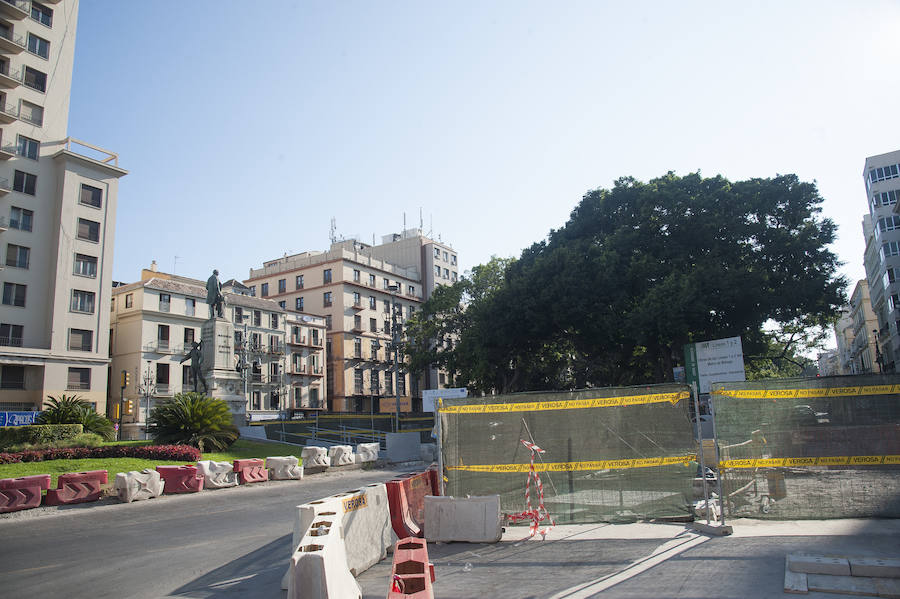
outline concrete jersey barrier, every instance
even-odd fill
[[[424,497],[425,513],[425,537],[428,541],[437,542],[459,541],[477,543],[489,543],[498,542],[502,535],[502,521],[499,495],[460,498],[445,496],[428,496]]]
[[[341,515],[330,511],[322,513],[311,523],[292,554],[287,577],[287,599],[361,599],[362,595],[361,588],[348,567],[346,542],[342,528]]]

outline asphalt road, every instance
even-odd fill
[[[303,503],[374,482],[386,481],[402,470],[383,470],[324,472],[299,481],[280,481],[186,495],[174,495],[124,505],[113,499],[98,505],[69,506],[63,509],[43,508],[0,517],[0,595],[5,599],[40,597],[104,598],[213,597],[281,597],[280,582],[289,560],[295,506]]]

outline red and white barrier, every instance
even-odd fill
[[[233,468],[236,473],[241,484],[249,484],[253,483],[264,482],[268,480],[268,472],[264,466],[263,460],[259,458],[235,459],[233,463]]]
[[[203,489],[204,483],[204,477],[198,474],[197,467],[192,465],[177,466],[175,465],[161,465],[156,467],[164,483],[164,493],[169,494],[198,492]]]
[[[42,499],[42,490],[50,489],[51,478],[49,474],[0,479],[0,513],[16,511],[38,507]]]
[[[416,538],[405,538],[397,541],[393,554],[392,575],[388,599],[434,599],[432,584],[435,579],[434,565],[429,562],[426,544],[424,540]]]
[[[414,537],[422,537],[424,533],[425,511],[425,495],[440,495],[437,487],[436,470],[430,469],[420,473],[400,476],[386,483],[391,516],[391,522],[393,530],[399,538]]]
[[[60,475],[57,480],[57,489],[48,489],[44,499],[44,505],[54,505],[72,504],[95,501],[99,500],[102,492],[101,485],[108,482],[108,474],[106,470],[98,470],[75,473],[68,473]]]

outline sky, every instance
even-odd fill
[[[839,224],[836,252],[850,281],[864,278],[861,220],[867,208],[862,174],[865,157],[900,149],[900,42],[900,2],[529,2],[317,1],[155,0],[151,2],[81,0],[68,134],[119,154],[119,165],[128,170],[119,187],[113,279],[132,283],[154,259],[161,270],[204,280],[215,267],[223,280],[248,278],[249,270],[288,253],[328,249],[332,218],[339,236],[367,241],[414,226],[456,248],[463,271],[497,256],[511,257],[564,224],[584,193],[629,175],[645,181],[671,171],[740,180],[789,173],[818,184],[825,216]]]

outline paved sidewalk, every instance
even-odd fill
[[[528,527],[510,527],[499,544],[430,543],[427,550],[436,570],[435,599],[506,598],[510,599],[665,598],[688,598],[697,599],[794,597],[783,592],[785,554],[799,552],[822,554],[900,557],[900,520],[847,520],[780,522],[735,519],[733,536],[715,537],[700,534],[681,524],[570,525],[556,527],[543,542],[539,537],[524,541]],[[389,558],[358,577],[366,599],[382,598],[386,595],[391,563]],[[809,592],[809,599],[838,599],[851,596]]]

